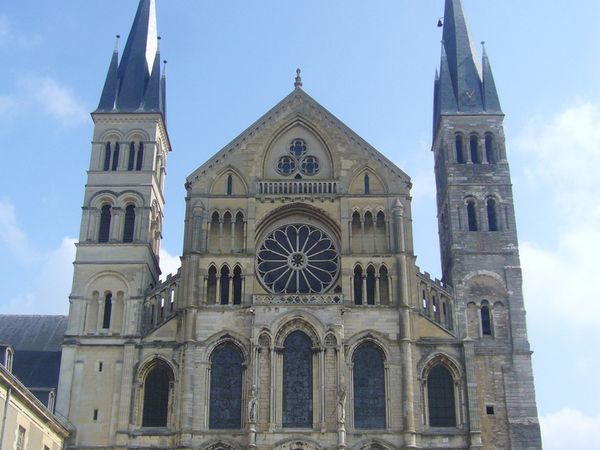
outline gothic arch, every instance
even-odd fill
[[[173,382],[177,381],[177,363],[173,361],[165,356],[160,354],[155,353],[146,356],[138,363],[136,371],[136,381],[143,381],[148,373],[156,364],[163,363],[167,365],[171,369],[173,377]]]
[[[274,447],[274,450],[321,450],[321,446],[315,441],[305,438],[293,438],[291,439],[287,439],[277,442]]]
[[[330,173],[327,179],[335,179],[339,171],[338,163],[333,157],[333,150],[335,145],[328,135],[327,131],[323,129],[315,123],[309,122],[309,120],[297,114],[283,124],[271,134],[271,137],[267,140],[264,153],[262,155],[262,178],[267,178],[266,175],[269,171],[268,165],[273,164],[273,158],[271,157],[276,150],[275,145],[279,140],[283,138],[286,133],[297,127],[304,128],[309,135],[312,136],[323,149],[327,157],[330,168]]]
[[[460,382],[463,377],[463,372],[460,365],[457,360],[446,354],[441,352],[437,352],[418,363],[418,371],[422,380],[426,380],[430,370],[435,366],[439,364],[444,365],[451,373],[455,382]]]
[[[174,386],[177,379],[177,373],[175,364],[168,358],[163,355],[153,354],[146,357],[137,366],[135,380],[135,398],[133,419],[135,424],[139,426],[156,426],[154,425],[144,425],[145,415],[146,415],[145,406],[145,402],[148,400],[145,392],[147,379],[154,369],[163,366],[167,368],[167,375],[170,385],[166,386],[167,390],[163,405],[165,407],[163,420],[165,420],[164,424],[159,426],[172,426],[173,422],[173,415],[175,399],[175,391]]]
[[[228,175],[232,175],[240,184],[242,188],[242,192],[236,193],[238,195],[246,195],[249,191],[249,187],[248,182],[243,174],[238,169],[231,165],[228,165],[218,172],[211,181],[209,190],[210,194],[221,195],[226,195],[226,180]]]
[[[264,348],[270,348],[272,345],[273,339],[271,334],[269,330],[265,328],[259,333],[256,341],[257,345]]]
[[[311,224],[316,221],[324,224],[326,228],[339,243],[341,236],[340,224],[324,210],[305,203],[296,202],[291,204],[279,207],[270,211],[256,220],[255,235],[258,242],[270,231],[290,217],[297,216],[302,223],[307,223]]]
[[[389,192],[388,186],[382,178],[378,174],[376,170],[369,165],[359,167],[349,178],[350,180],[348,187],[348,192],[352,194],[365,194],[365,175],[369,176],[369,194],[384,194]]]
[[[386,336],[383,334],[374,330],[365,330],[362,332],[354,335],[347,341],[346,348],[346,356],[349,362],[353,360],[356,350],[362,345],[371,342],[380,349],[384,356],[385,363],[389,363],[391,360],[391,355],[389,348],[390,343]]]
[[[351,450],[397,450],[391,443],[384,441],[380,439],[367,439],[362,441],[361,441],[351,447]]]
[[[222,441],[210,441],[202,445],[202,450],[241,450],[241,447],[237,444],[229,441],[225,441],[221,440]]]
[[[246,338],[233,331],[228,330],[224,330],[224,332],[213,335],[206,340],[206,351],[207,359],[210,361],[216,349],[226,344],[232,344],[239,350],[243,360],[243,364],[247,364],[250,360],[248,349],[250,345]]]
[[[278,330],[275,336],[275,347],[284,347],[284,342],[288,335],[295,331],[303,331],[310,339],[313,347],[321,347],[322,340],[320,334],[317,330],[323,329],[317,319],[316,319],[305,314],[305,313],[300,316],[295,315],[286,320],[282,320],[276,329]]]

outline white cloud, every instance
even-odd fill
[[[64,126],[78,125],[87,122],[88,118],[88,112],[86,107],[78,100],[70,89],[51,77],[42,77],[30,76],[21,80],[20,84],[25,90],[32,102],[40,106],[42,110]]]
[[[0,199],[0,241],[5,247],[9,249],[16,259],[22,262],[33,262],[39,260],[40,256],[33,248],[25,232],[19,227],[14,206],[11,202],[5,199]]]
[[[598,430],[600,430],[600,416],[592,417],[585,414],[575,409],[565,408],[557,412],[551,413],[540,418],[544,450],[568,450],[575,449],[596,450],[600,449],[600,439],[598,439]]]
[[[172,274],[174,275],[181,266],[181,262],[179,256],[174,256],[170,254],[166,248],[161,247],[160,252],[160,265],[162,273],[161,278],[163,281],[168,275]]]
[[[30,48],[39,45],[42,41],[40,37],[35,35],[29,35],[29,36],[14,30],[5,14],[0,14],[0,47],[14,46],[21,48]]]

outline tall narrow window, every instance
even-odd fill
[[[115,172],[118,168],[119,160],[120,146],[118,142],[117,142],[114,149],[112,159],[112,165],[111,169]]]
[[[233,179],[231,174],[230,173],[227,177],[227,181],[226,194],[228,195],[232,195],[233,189]]]
[[[234,248],[233,250],[239,253],[243,252],[244,248],[244,226],[245,228],[244,220],[244,216],[241,211],[236,214],[235,219],[234,232],[235,236],[234,237]]]
[[[110,329],[111,320],[112,306],[112,293],[107,293],[105,296],[104,304],[103,323],[102,328],[105,329]]]
[[[221,270],[220,283],[220,303],[226,306],[229,302],[229,285],[230,271],[227,266],[223,266]]]
[[[362,277],[363,273],[362,269],[358,264],[354,270],[354,297],[356,305],[361,305],[363,302],[362,281]]]
[[[131,142],[129,146],[128,165],[127,169],[129,170],[127,171],[131,171],[134,169],[135,161],[135,155],[136,157],[135,150],[135,146],[134,142]]]
[[[479,153],[478,136],[474,135],[473,134],[470,138],[470,149],[471,159],[474,164],[478,164],[482,162],[481,161]]]
[[[207,284],[207,304],[216,304],[217,279],[217,270],[215,266],[211,266],[208,271]]]
[[[234,270],[233,281],[233,304],[237,305],[241,304],[242,292],[242,272],[240,267],[236,266]]]
[[[455,138],[456,161],[459,164],[464,164],[465,162],[464,152],[463,137],[462,135],[458,134]]]
[[[123,242],[128,243],[132,243],[134,238],[135,224],[135,205],[128,205],[126,208],[124,227]]]
[[[370,194],[370,179],[368,174],[365,174],[364,177],[364,193],[366,194]]]
[[[112,153],[111,142],[107,142],[105,148],[103,170],[106,171],[110,170],[110,165]]]
[[[382,351],[374,343],[367,343],[362,345],[356,350],[353,360],[353,381],[354,403],[354,424],[355,428],[370,429],[381,429],[386,427],[385,388],[384,356]]]
[[[438,365],[430,370],[427,379],[428,407],[429,415],[429,425],[432,427],[456,427],[456,413],[455,408],[454,385],[453,377],[447,368],[442,365]]]
[[[485,136],[485,144],[486,156],[488,163],[492,164],[496,163],[496,158],[494,150],[494,142],[493,137],[490,133]]]
[[[475,202],[471,200],[470,199],[467,203],[467,208],[468,230],[471,231],[477,231],[478,228],[477,223],[477,216]]]
[[[110,230],[111,220],[111,205],[104,205],[101,210],[98,241],[101,243],[105,243],[109,241]]]
[[[380,303],[384,305],[390,304],[389,291],[388,271],[386,267],[382,266],[379,271],[379,287]]]
[[[138,146],[136,162],[136,170],[138,171],[142,170],[143,166],[144,154],[144,146],[142,142],[140,142]]]
[[[492,334],[491,317],[489,306],[485,305],[481,307],[481,320],[482,332],[483,336],[491,336]]]
[[[488,223],[489,231],[498,231],[497,210],[496,205],[496,201],[491,198],[487,200],[487,211]]]
[[[293,428],[312,428],[313,422],[313,373],[312,360],[313,356],[311,339],[301,331],[294,331],[284,340],[283,367],[283,426]]]
[[[168,423],[169,402],[170,392],[172,388],[173,374],[169,366],[165,363],[160,361],[150,370],[145,379],[144,384],[144,398],[142,422],[142,427],[166,427]]]
[[[240,353],[233,344],[226,344],[214,351],[211,362],[210,381],[210,396],[209,429],[237,429],[241,428],[242,386],[242,358]]]
[[[372,265],[367,268],[366,281],[366,289],[367,305],[374,305],[375,291],[375,270]]]

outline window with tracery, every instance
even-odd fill
[[[292,224],[280,227],[268,234],[260,246],[257,255],[257,269],[259,277],[264,287],[269,291],[276,294],[313,293],[324,293],[328,291],[336,280],[339,272],[339,258],[337,249],[332,238],[324,231],[309,224]]]
[[[242,389],[242,357],[238,349],[233,344],[229,343],[220,347],[214,352],[211,363],[210,382],[210,399],[209,428],[214,429],[237,429],[241,428]]]
[[[386,428],[385,387],[384,355],[380,348],[373,343],[369,342],[362,345],[357,349],[354,355],[353,362],[354,422],[355,428],[374,429]]]
[[[438,364],[430,370],[427,379],[428,410],[429,412],[429,425],[432,427],[456,427],[456,421],[454,382],[451,372],[445,366]]]
[[[313,155],[308,155],[308,147],[305,141],[301,139],[294,139],[290,145],[289,150],[289,154],[279,158],[276,165],[276,169],[278,173],[284,176],[292,175],[299,171],[295,178],[301,178],[302,175],[312,176],[318,173],[320,169],[320,164],[318,158]]]
[[[294,331],[284,340],[283,365],[283,426],[293,428],[312,428],[313,416],[313,390],[312,343],[309,337],[301,331]]]

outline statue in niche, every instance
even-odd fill
[[[256,385],[252,385],[251,393],[248,405],[248,419],[249,423],[256,423],[257,417],[257,410],[258,404],[257,389]]]
[[[337,417],[339,423],[345,423],[346,415],[346,400],[347,394],[345,388],[340,388],[338,392],[337,406]]]

